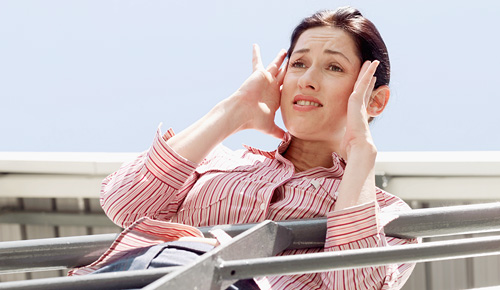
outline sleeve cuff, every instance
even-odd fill
[[[148,170],[156,177],[163,182],[177,189],[182,186],[187,178],[193,173],[197,166],[198,165],[184,158],[175,152],[165,141],[174,136],[173,130],[169,129],[165,135],[165,140],[163,137],[159,126],[153,144],[148,153],[145,165]]]
[[[76,275],[85,275],[93,272],[105,265],[117,260],[122,257],[130,250],[147,247],[170,241],[175,241],[182,237],[193,237],[204,238],[203,234],[198,229],[188,225],[149,219],[146,217],[139,220],[122,232],[115,240],[108,250],[96,261],[86,266],[73,269],[68,273],[69,276]]]
[[[325,244],[325,248],[339,246],[371,237],[378,236],[381,231],[381,227],[379,221],[379,205],[374,201],[341,210],[329,212],[327,216],[327,235]]]

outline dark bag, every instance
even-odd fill
[[[155,245],[150,247],[134,249],[129,251],[118,260],[106,265],[91,274],[132,270],[141,270],[155,268],[177,266],[181,266],[193,261],[200,256],[214,248],[213,246],[205,243],[185,241],[174,241]],[[227,290],[256,290],[260,289],[252,278],[239,281],[227,288]]]

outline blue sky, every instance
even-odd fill
[[[372,131],[379,151],[463,151],[500,150],[500,114],[498,31],[500,24],[500,2],[496,1],[268,1],[112,1],[106,0],[42,1],[0,0],[0,151],[45,151],[134,152],[148,149],[160,122],[178,132],[203,115],[214,105],[237,89],[251,72],[251,44],[258,43],[261,47],[264,62],[268,63],[281,48],[287,48],[291,31],[302,18],[320,9],[349,5],[356,7],[377,25],[388,47],[392,65],[391,100],[383,116],[372,124]],[[278,141],[259,132],[245,131],[231,137],[223,143],[236,150],[242,143],[273,150]]]

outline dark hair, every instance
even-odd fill
[[[360,13],[357,9],[350,7],[342,7],[335,10],[326,10],[320,11],[304,19],[294,30],[291,37],[291,43],[287,53],[289,58],[301,34],[305,31],[312,28],[328,26],[342,29],[352,37],[357,47],[362,64],[367,60],[379,60],[380,63],[375,74],[377,78],[375,88],[384,85],[388,85],[390,80],[390,63],[387,48],[380,34],[374,24]]]

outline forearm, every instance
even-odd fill
[[[185,158],[195,163],[200,163],[209,152],[226,138],[242,129],[255,129],[278,138],[283,138],[284,131],[274,123],[275,113],[279,107],[281,94],[280,87],[283,82],[284,70],[279,69],[286,55],[286,51],[282,50],[269,66],[267,70],[263,67],[260,57],[260,51],[257,45],[254,45],[253,56],[254,71],[250,76],[233,95],[218,104],[206,115],[194,124],[168,140],[168,145]]]
[[[184,130],[167,140],[167,144],[176,152],[180,155],[194,163],[200,163],[214,147],[221,143],[226,138],[240,130],[241,126],[239,110],[231,97],[216,105],[210,112],[193,124]]]
[[[195,170],[196,164],[192,163],[175,153],[166,143],[163,136],[170,137],[175,134],[170,129],[164,136],[158,128],[153,144],[150,149],[137,157],[133,162],[123,164],[121,168],[106,178],[103,182],[101,189],[101,205],[109,218],[122,227],[126,227],[140,218],[145,216],[166,219],[177,210],[179,204],[184,197],[177,193]]]
[[[374,168],[376,156],[376,148],[371,144],[363,144],[362,146],[354,147],[350,150],[347,163],[343,177],[338,190],[338,197],[335,206],[335,211],[339,210],[373,201],[376,199],[375,178]]]
[[[391,220],[379,218],[380,212],[397,212],[410,210],[409,206],[396,197],[377,189],[376,194],[379,200],[383,200],[381,209],[378,202],[374,201],[339,211],[329,212],[327,218],[327,231],[324,250],[327,252],[353,250],[390,246],[415,244],[419,241],[415,239],[402,239],[385,236],[384,227]],[[413,271],[414,263],[403,263],[380,266],[376,266],[328,272],[322,273],[323,279],[328,287],[324,289],[400,289]]]

